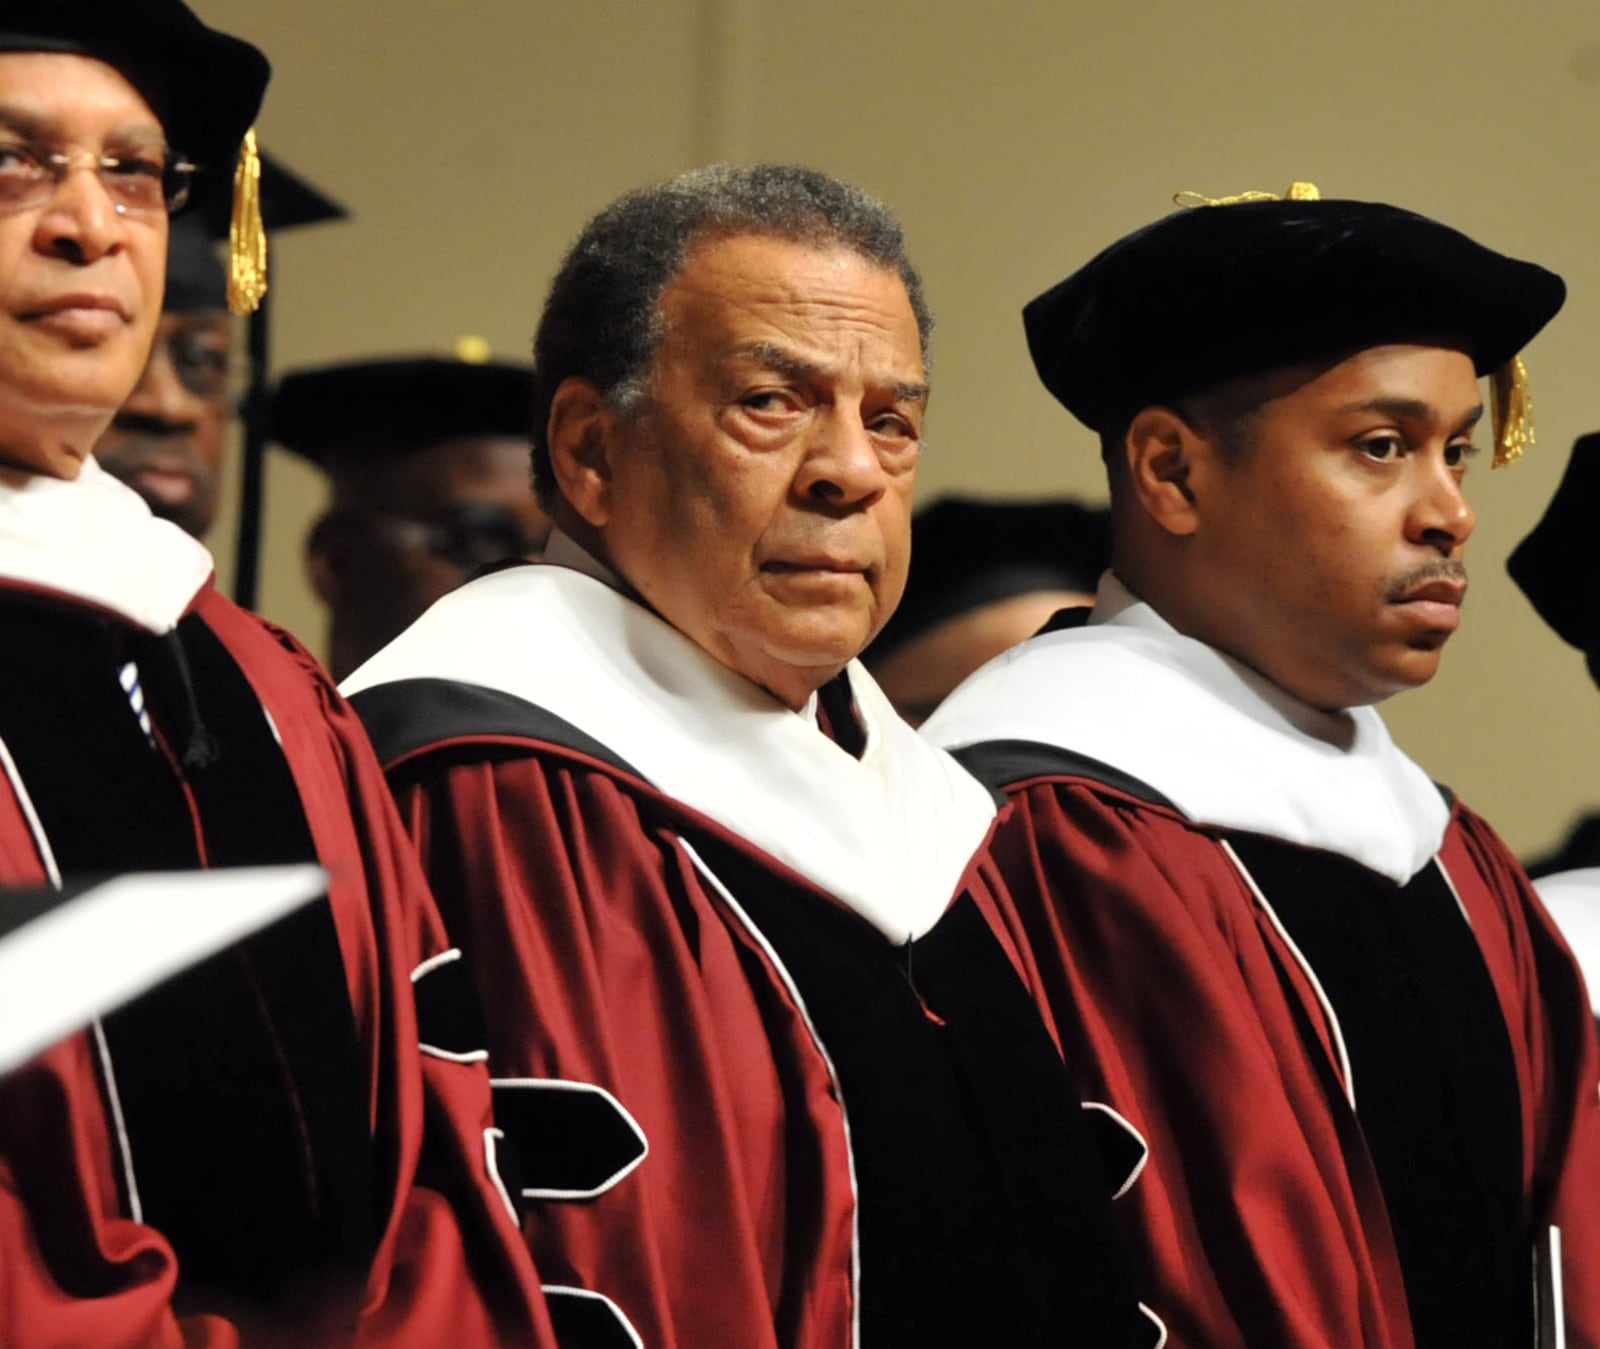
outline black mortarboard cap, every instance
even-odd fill
[[[912,560],[906,588],[899,607],[873,643],[869,660],[879,660],[894,648],[945,621],[995,601],[1041,590],[1093,591],[1110,560],[1109,511],[1068,499],[994,500],[946,496],[917,511],[912,522]]]
[[[183,215],[174,219],[169,232],[166,283],[163,305],[164,312],[190,313],[206,310],[227,311],[227,273],[205,222],[196,215]]]
[[[325,468],[334,456],[357,458],[406,453],[438,441],[463,436],[494,435],[528,436],[532,422],[533,367],[517,363],[411,356],[352,362],[292,371],[283,376],[273,396],[269,421],[271,440]]]
[[[344,206],[263,150],[260,155],[261,170],[260,194],[263,223],[269,234],[308,225],[347,218],[349,213]],[[201,216],[210,236],[219,241],[228,239],[232,204],[231,193],[202,193],[195,201],[193,212]]]
[[[251,44],[209,28],[181,0],[0,0],[0,51],[55,51],[91,56],[115,67],[140,92],[161,120],[169,144],[190,157],[208,173],[231,181],[237,149],[257,114],[271,70],[265,56]]]
[[[209,183],[186,210],[173,220],[169,236],[166,292],[163,307],[168,312],[227,309],[227,273],[213,243],[228,239],[232,207],[231,182]],[[263,150],[260,155],[260,193],[263,222],[269,235],[299,226],[346,218],[345,208]]]
[[[1561,480],[1540,521],[1511,553],[1506,569],[1544,621],[1567,643],[1585,652],[1592,677],[1600,684],[1600,548],[1596,548],[1594,522],[1600,507],[1600,433],[1590,433],[1576,442]]]
[[[1503,255],[1432,219],[1384,203],[1318,199],[1312,186],[1298,184],[1284,200],[1260,195],[1181,209],[1113,243],[1076,272],[1029,303],[1022,312],[1030,351],[1043,383],[1077,418],[1096,431],[1110,431],[1143,407],[1182,399],[1238,377],[1340,356],[1389,342],[1441,337],[1463,344],[1480,375],[1501,370],[1559,310],[1566,294],[1562,279],[1542,267]]]

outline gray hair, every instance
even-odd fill
[[[813,169],[780,165],[712,165],[624,195],[590,220],[562,263],[545,304],[534,341],[535,385],[532,434],[534,488],[548,510],[556,493],[546,430],[555,391],[567,377],[590,380],[615,411],[630,414],[645,397],[663,328],[659,301],[696,247],[712,239],[746,235],[773,237],[809,244],[840,245],[900,276],[916,319],[925,362],[932,321],[924,299],[920,277],[907,258],[900,226],[888,208],[871,196]]]

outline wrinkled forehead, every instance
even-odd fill
[[[785,352],[797,360],[832,349],[852,351],[876,364],[893,366],[895,379],[922,381],[923,367],[918,323],[906,286],[895,269],[843,242],[757,234],[739,234],[708,239],[697,247],[664,291],[659,310],[663,336],[676,346],[692,346],[709,355],[783,363]]]

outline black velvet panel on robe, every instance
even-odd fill
[[[862,1343],[1130,1347],[1150,1342],[1151,1325],[1139,1312],[1110,1214],[1110,1187],[1094,1138],[1036,1010],[972,898],[964,894],[925,936],[898,948],[852,912],[802,903],[743,855],[699,837],[695,848],[765,936],[792,976],[838,1077],[850,1130],[859,1199]]]
[[[201,1291],[208,1305],[262,1307],[278,1299],[292,1318],[294,1299],[365,1272],[375,1244],[376,1197],[357,1037],[331,910],[325,902],[308,907],[138,998],[102,1022],[144,1219],[170,1239],[180,1259],[179,1312]],[[208,627],[192,616],[166,639],[137,632],[79,608],[8,597],[0,608],[0,735],[11,752],[63,876],[91,876],[117,872],[315,861],[313,841],[286,760],[244,675]],[[134,659],[157,744],[140,728],[117,672]],[[187,769],[178,762],[191,747],[200,754]]]
[[[1533,1344],[1531,1245],[1523,1208],[1520,1098],[1509,1036],[1487,969],[1465,917],[1437,864],[1431,862],[1403,888],[1348,859],[1252,834],[1227,837],[1317,976],[1338,1018],[1350,1061],[1358,1119],[1376,1167],[1395,1235],[1419,1349],[1471,1346],[1510,1349]]]
[[[770,945],[794,983],[838,1079],[848,1124],[858,1198],[862,1343],[870,1345],[946,1344],[1098,1349],[1149,1349],[1160,1332],[1138,1307],[1111,1211],[1112,1191],[1095,1133],[1038,1012],[972,897],[961,895],[929,934],[898,947],[854,913],[786,884],[748,855],[707,834],[695,833],[692,845]],[[484,738],[501,735],[563,746],[638,776],[621,755],[548,711],[496,690],[420,677],[366,689],[352,698],[386,766],[426,746],[463,738],[476,758]],[[827,733],[851,752],[860,742],[845,679],[825,686],[823,716]],[[751,974],[757,986],[771,978],[764,969]]]

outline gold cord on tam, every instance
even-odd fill
[[[1490,376],[1491,424],[1495,442],[1491,467],[1499,468],[1518,459],[1534,444],[1533,407],[1525,363],[1517,356]],[[1180,191],[1172,197],[1175,204],[1183,208],[1226,206],[1243,203],[1274,201],[1317,201],[1321,199],[1320,191],[1312,182],[1296,181],[1282,196],[1260,191],[1250,191],[1232,196],[1214,197],[1191,191]]]
[[[1499,468],[1520,458],[1526,449],[1534,444],[1533,405],[1525,364],[1519,356],[1510,361],[1490,376],[1491,422],[1495,441],[1492,468]]]
[[[234,315],[247,315],[258,307],[267,289],[267,241],[260,199],[260,163],[254,128],[245,133],[235,171],[232,212],[229,235],[228,305]]]
[[[1321,199],[1320,191],[1312,182],[1296,181],[1281,195],[1260,191],[1249,191],[1236,195],[1213,198],[1194,191],[1181,191],[1174,194],[1173,200],[1176,205],[1187,208],[1203,206],[1224,206],[1244,203],[1285,200],[1294,201],[1316,201]]]

